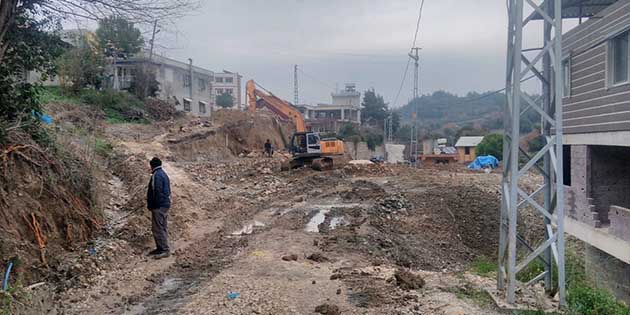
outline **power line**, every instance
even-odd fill
[[[421,2],[417,21],[416,30],[415,30],[413,42],[411,48],[412,50],[416,45],[417,39],[420,27],[420,23],[421,21],[424,4],[425,0],[421,0]],[[410,60],[408,57],[407,62],[398,92],[396,94],[395,100],[392,107],[396,107],[397,103],[405,82],[409,68],[410,64]]]
[[[337,88],[333,85],[330,85],[324,81],[319,79],[314,76],[307,73],[303,71],[301,67],[300,66],[297,70],[305,76],[319,84],[328,88],[332,88],[335,89]]]

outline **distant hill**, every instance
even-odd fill
[[[412,118],[412,113],[417,106],[418,113],[417,118],[422,128],[426,128],[434,130],[438,130],[448,125],[449,129],[455,126],[461,127],[468,126],[477,126],[491,131],[503,128],[503,113],[506,97],[504,93],[490,92],[481,93],[471,92],[464,96],[460,96],[444,91],[437,91],[429,95],[424,95],[403,106],[397,110],[401,117],[402,125],[411,122]],[[530,132],[540,120],[539,115],[531,109],[527,114],[524,122],[522,122],[521,130],[524,132]]]

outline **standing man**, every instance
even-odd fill
[[[264,145],[265,152],[268,157],[272,157],[273,153],[273,147],[269,139],[267,139]]]
[[[159,158],[155,157],[150,161],[152,175],[147,190],[147,208],[151,211],[152,217],[152,232],[156,245],[156,249],[147,254],[157,259],[164,258],[170,256],[170,250],[168,244],[168,230],[167,226],[168,212],[171,204],[170,197],[170,183],[169,178],[162,168],[162,162]]]

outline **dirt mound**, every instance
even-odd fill
[[[55,267],[64,253],[75,248],[80,243],[86,241],[102,226],[102,215],[93,209],[93,182],[89,166],[76,156],[59,148],[55,150],[43,148],[32,140],[29,135],[18,133],[11,133],[8,144],[0,148],[0,261],[5,262],[14,258],[21,263],[25,272],[18,272],[17,276],[28,282],[39,279],[48,273],[47,266]]]
[[[252,115],[246,112],[230,110],[220,110],[215,112],[210,120],[193,120],[181,126],[169,136],[168,144],[170,149],[174,152],[178,160],[195,161],[213,161],[228,160],[238,156],[262,155],[264,142],[269,139],[276,151],[284,150],[294,129],[289,123],[282,122],[272,116],[256,114]]]
[[[374,263],[389,261],[406,268],[420,268],[426,270],[461,270],[475,257],[480,255],[494,257],[497,248],[499,196],[473,187],[438,187],[421,192],[404,194],[389,194],[377,199],[373,206],[360,210],[349,211],[345,213],[348,224],[331,231],[324,229],[325,237],[318,244],[324,250],[356,250],[369,255]],[[374,185],[364,184],[368,189]],[[363,182],[354,182],[360,186]]]
[[[397,286],[406,291],[413,290],[421,289],[425,284],[424,279],[420,276],[414,274],[406,270],[397,270],[394,276]]]
[[[182,116],[182,113],[177,111],[174,105],[162,100],[152,98],[145,101],[145,106],[146,110],[150,117],[158,121],[166,121]]]

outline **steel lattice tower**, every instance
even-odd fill
[[[499,248],[498,290],[505,290],[508,303],[516,303],[516,292],[519,286],[527,286],[544,280],[546,289],[551,290],[557,284],[561,306],[565,304],[566,298],[565,283],[563,167],[563,132],[562,109],[563,88],[562,65],[562,4],[560,0],[508,0],[509,19],[506,88],[507,102],[504,115],[503,170],[501,216]],[[539,113],[543,121],[541,129],[546,144],[537,152],[530,155],[519,147],[521,116],[529,110],[533,110]],[[535,246],[528,244],[518,233],[518,212],[525,206],[532,206],[541,217],[540,223],[544,225],[544,241]],[[542,47],[529,48],[524,46],[523,30],[537,20],[541,20],[544,24]],[[527,283],[517,283],[516,274],[537,258],[545,264],[545,271]],[[522,179],[533,167],[544,176],[544,183],[533,192],[527,192],[521,187]],[[542,97],[534,99],[523,91],[522,83],[530,77],[538,79],[542,86]],[[553,283],[552,271],[554,263],[558,267],[557,283]],[[528,251],[524,255],[519,255],[518,248]]]

